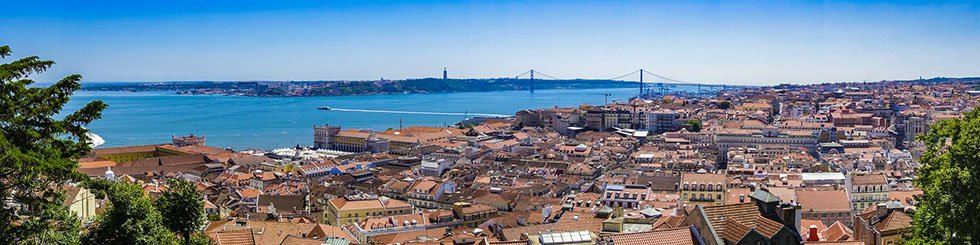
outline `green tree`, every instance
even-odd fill
[[[912,236],[907,239],[907,243],[914,244],[971,244],[977,242],[975,238],[980,238],[980,226],[975,225],[980,218],[980,159],[980,110],[975,109],[959,119],[944,120],[932,126],[929,132],[917,138],[926,145],[926,150],[920,158],[921,167],[917,172],[916,186],[922,188],[923,194],[913,216],[914,231]]]
[[[103,199],[106,197],[106,193],[109,189],[111,187],[112,183],[105,179],[99,178],[91,178],[84,180],[81,184],[81,186],[89,190],[95,195],[97,199]]]
[[[718,103],[717,106],[720,109],[726,110],[729,109],[731,106],[731,102],[727,101],[722,101]]]
[[[83,237],[82,242],[86,244],[178,244],[177,240],[174,234],[163,225],[161,214],[157,211],[149,197],[144,194],[140,185],[127,183],[114,183],[107,194],[108,199],[110,204],[105,213],[99,216],[94,224]]]
[[[162,215],[163,224],[172,231],[180,235],[185,242],[189,244],[191,241],[191,234],[200,229],[206,224],[206,216],[204,210],[204,203],[203,194],[190,182],[182,179],[176,178],[168,181],[169,188],[156,200],[156,206]]]
[[[702,129],[703,125],[701,121],[700,120],[696,118],[692,118],[685,122],[682,126],[691,132],[698,132]]]
[[[31,56],[0,64],[0,200],[11,201],[17,205],[0,205],[0,244],[39,243],[78,243],[78,220],[63,206],[64,194],[62,185],[83,180],[85,176],[77,172],[77,159],[90,150],[89,141],[84,126],[101,117],[101,112],[107,106],[100,101],[92,101],[76,112],[62,113],[62,109],[76,90],[80,89],[81,76],[76,74],[67,76],[47,87],[32,86],[35,82],[28,77],[44,72],[53,65],[54,61],[42,60],[36,56]],[[9,46],[0,46],[0,59],[5,59],[12,54]]]
[[[190,239],[189,244],[200,245],[212,245],[217,244],[215,241],[210,238],[207,234],[201,232],[197,232],[192,234]]]

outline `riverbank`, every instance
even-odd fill
[[[244,81],[239,82],[231,81],[225,82],[203,81],[169,82],[107,82],[86,84],[82,89],[88,91],[123,91],[128,92],[173,91],[178,94],[211,94],[268,97],[309,97],[332,96],[368,95],[417,94],[470,92],[567,89],[623,88],[638,86],[635,82],[612,80],[582,79],[566,79],[536,80],[509,78],[481,79],[444,79],[426,78],[424,79],[394,80],[362,81]]]
[[[610,94],[609,100],[625,100],[636,95],[637,90],[633,88],[613,88],[607,89],[555,90],[539,90],[532,94],[527,91],[506,91],[416,94],[371,95],[322,97],[265,97],[202,95],[179,95],[169,91],[131,92],[79,91],[63,111],[74,111],[90,100],[104,100],[109,106],[102,118],[88,127],[107,141],[102,147],[153,144],[169,142],[171,134],[184,135],[192,133],[207,136],[207,144],[216,147],[230,147],[234,149],[267,149],[312,144],[312,126],[326,124],[339,125],[345,128],[365,128],[383,130],[401,125],[446,126],[480,114],[514,115],[516,111],[524,109],[577,106],[583,104],[601,104],[605,102],[605,94]],[[332,111],[316,110],[321,106],[349,109],[379,111]],[[431,112],[440,114],[410,114],[397,112]]]

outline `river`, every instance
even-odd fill
[[[78,91],[66,107],[65,112],[76,110],[89,101],[101,100],[109,105],[102,118],[89,125],[92,132],[102,137],[106,142],[103,147],[169,143],[171,135],[205,135],[209,146],[237,149],[268,149],[298,145],[312,145],[312,129],[314,125],[340,125],[344,128],[366,128],[381,130],[398,127],[400,119],[404,125],[444,126],[462,121],[463,117],[505,115],[510,116],[522,109],[577,106],[583,104],[603,104],[607,92],[610,100],[624,100],[638,93],[635,88],[616,88],[610,89],[554,90],[539,90],[532,94],[527,91],[508,91],[420,94],[375,95],[326,97],[254,97],[215,95],[178,95],[168,91],[146,92],[114,92]],[[317,110],[322,106],[330,106],[334,110]]]

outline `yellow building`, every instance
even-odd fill
[[[96,215],[96,199],[95,195],[85,188],[74,186],[66,186],[66,196],[64,201],[64,205],[68,206],[69,210],[78,216],[80,220],[84,222],[93,220]]]
[[[707,205],[718,205],[725,204],[726,196],[725,190],[726,188],[726,174],[700,173],[684,173],[681,180],[680,187],[681,200],[689,203]]]
[[[105,148],[93,149],[92,153],[99,158],[118,163],[123,163],[134,162],[146,158],[190,154],[189,152],[182,151],[173,146],[160,144],[162,145],[147,145]]]
[[[324,219],[327,224],[341,226],[362,221],[369,218],[385,217],[393,215],[406,214],[413,212],[413,206],[403,201],[370,195],[350,195],[329,200],[328,208],[324,214]]]
[[[858,174],[850,174],[845,184],[850,195],[851,207],[852,211],[856,212],[860,212],[871,207],[874,207],[878,204],[888,201],[888,194],[889,188],[886,177],[882,174]]]

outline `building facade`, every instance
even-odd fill
[[[848,176],[846,185],[849,192],[853,212],[859,212],[871,207],[873,207],[880,203],[888,201],[888,194],[889,188],[886,177],[882,174],[869,174],[853,173]]]
[[[718,205],[726,203],[726,194],[725,192],[727,184],[725,174],[701,173],[684,173],[681,178],[680,189],[681,200],[689,203],[709,205]]]
[[[324,214],[324,221],[331,225],[342,226],[362,221],[369,218],[387,217],[392,215],[407,214],[412,212],[413,207],[404,201],[371,195],[362,194],[360,195],[349,195],[332,199],[328,203],[328,207]]]

